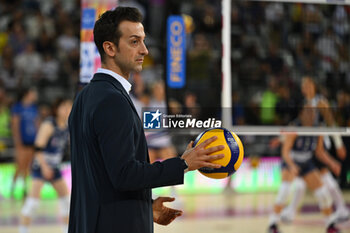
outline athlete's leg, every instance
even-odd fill
[[[30,225],[31,219],[35,213],[39,205],[40,192],[44,184],[44,181],[40,179],[33,179],[32,181],[31,190],[29,195],[26,199],[23,207],[22,207],[20,219],[20,224],[19,229],[20,233],[27,233],[28,231],[28,226]]]
[[[21,177],[23,178],[24,174],[23,173],[25,169],[25,155],[24,151],[23,146],[17,146],[15,149],[15,174],[14,174],[11,186],[11,197],[15,196],[14,195],[14,192],[17,180]]]
[[[349,219],[350,215],[349,211],[346,206],[342,193],[338,184],[334,177],[332,175],[327,168],[325,168],[321,170],[321,174],[323,183],[325,184],[329,191],[336,207],[336,215],[338,220],[341,221],[345,221]]]
[[[334,225],[336,220],[334,215],[333,215],[331,195],[326,187],[322,182],[320,174],[318,170],[314,169],[314,170],[308,173],[303,177],[306,183],[308,188],[313,191],[315,196],[317,200],[321,211],[325,217],[325,223],[328,232],[337,232],[337,230]]]
[[[293,182],[294,186],[294,188],[292,191],[292,196],[291,201],[287,207],[283,209],[283,211],[281,213],[281,220],[285,222],[289,222],[293,221],[297,210],[305,194],[306,187],[305,183],[303,179],[299,177],[296,177]]]
[[[27,178],[30,173],[31,167],[33,160],[34,156],[34,152],[35,152],[33,147],[31,146],[25,146],[23,151],[24,155],[23,160],[23,170],[24,188],[24,193],[26,196],[27,190]]]
[[[62,219],[63,225],[62,227],[63,233],[67,233],[68,231],[69,210],[70,204],[70,197],[67,185],[65,181],[61,178],[60,179],[53,181],[52,184],[57,193],[59,197],[60,215]]]
[[[282,182],[279,189],[275,202],[273,210],[269,218],[269,232],[278,232],[277,225],[280,219],[280,214],[285,204],[290,191],[291,184],[294,178],[294,176],[289,171],[287,168],[283,168],[282,171]]]

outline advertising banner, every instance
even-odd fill
[[[100,56],[96,47],[94,43],[93,34],[93,28],[95,22],[102,13],[108,10],[115,8],[118,4],[118,0],[82,0],[82,5],[81,33],[80,56],[80,83],[89,83],[93,75],[96,71],[101,65]]]
[[[184,21],[182,16],[177,16],[173,15],[168,18],[167,25],[167,85],[171,88],[180,88],[184,87],[186,79],[186,33],[185,28]]]

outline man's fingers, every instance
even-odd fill
[[[226,156],[223,154],[220,154],[216,155],[208,155],[205,157],[205,161],[212,161],[224,158]]]
[[[181,211],[177,211],[175,214],[177,217],[182,216],[183,212]]]
[[[193,143],[195,142],[191,141],[190,142],[187,146],[186,150],[188,150],[192,148],[193,147]]]
[[[204,148],[217,139],[217,136],[214,136],[206,140],[197,146],[203,148]]]
[[[179,213],[183,214],[182,213],[182,211],[181,210],[169,208],[167,207],[170,213],[173,213],[177,215]]]
[[[201,162],[201,167],[216,168],[220,168],[223,167],[219,164],[216,164],[208,162],[203,162],[202,164]]]
[[[222,145],[218,145],[220,146],[215,146],[208,148],[204,150],[204,153],[209,154],[219,151],[223,150],[225,147]]]
[[[175,200],[175,198],[171,197],[159,197],[159,199],[163,202],[171,202]]]
[[[160,220],[161,224],[163,225],[167,225],[183,214],[184,213],[180,210],[168,208],[167,209],[163,214]]]

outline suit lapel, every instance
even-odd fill
[[[129,95],[125,90],[119,81],[117,80],[113,77],[107,74],[100,73],[96,73],[93,78],[92,81],[106,81],[113,85],[114,87],[120,91],[125,96],[132,108],[134,112],[138,115],[137,111]]]

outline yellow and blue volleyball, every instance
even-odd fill
[[[224,128],[211,128],[204,131],[198,135],[194,142],[193,147],[205,141],[213,136],[217,136],[217,140],[209,144],[206,148],[215,146],[224,145],[224,150],[213,153],[209,155],[224,154],[224,158],[212,161],[214,164],[219,164],[223,167],[219,168],[210,168],[206,167],[199,169],[200,173],[210,178],[219,179],[225,178],[231,175],[238,170],[243,160],[244,154],[244,150],[243,145],[240,139],[236,134],[229,130]]]

